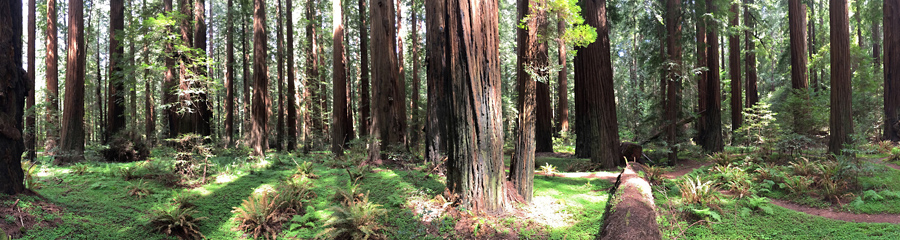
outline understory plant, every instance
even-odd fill
[[[370,202],[368,192],[359,198],[349,198],[342,201],[341,205],[331,208],[334,212],[325,225],[327,228],[322,234],[328,235],[330,239],[352,239],[356,240],[379,239],[384,239],[384,235],[381,232],[385,227],[377,220],[386,214],[386,210],[382,209],[381,205]]]
[[[203,217],[193,217],[193,214],[198,213],[192,208],[184,208],[178,205],[172,204],[167,204],[161,208],[155,209],[151,211],[149,225],[155,231],[172,236],[176,236],[182,239],[198,239],[205,238],[203,234],[200,232],[198,227],[201,220],[206,219]]]
[[[684,205],[685,204],[694,204],[707,205],[712,204],[719,198],[714,195],[715,190],[712,181],[703,181],[699,176],[694,178],[688,177],[683,181],[679,183],[679,187]]]
[[[278,202],[279,197],[277,193],[271,193],[268,191],[264,191],[258,194],[253,194],[247,199],[243,200],[241,206],[235,207],[233,212],[237,215],[236,219],[238,223],[238,229],[243,231],[255,238],[262,236],[267,239],[274,239],[281,228],[281,223],[283,220],[277,208],[282,204]]]

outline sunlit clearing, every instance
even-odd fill
[[[565,211],[566,206],[564,202],[549,196],[535,196],[532,200],[532,204],[526,208],[526,214],[528,218],[533,219],[538,223],[552,228],[556,228],[572,226],[574,223],[572,219],[572,214]]]
[[[273,186],[269,184],[263,184],[254,190],[254,194],[261,194],[264,192],[272,193],[276,191],[275,190]]]
[[[35,175],[35,176],[40,177],[52,177],[56,175],[57,174],[67,174],[71,172],[71,170],[69,169],[49,169],[45,167],[41,166],[39,170]]]
[[[236,176],[232,174],[221,174],[216,177],[216,181],[214,182],[222,184],[223,183],[228,183],[233,181],[237,179],[237,176]]]
[[[195,188],[194,191],[195,191],[201,195],[203,196],[207,196],[212,193],[212,192],[202,187],[198,187],[200,188]]]

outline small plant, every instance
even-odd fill
[[[847,196],[852,194],[846,193],[847,189],[847,183],[841,180],[826,179],[822,179],[818,183],[821,189],[821,193],[825,200],[840,204],[840,199]]]
[[[188,208],[196,206],[192,203],[197,200],[199,197],[198,195],[192,192],[188,191],[183,192],[179,192],[175,191],[171,199],[173,204],[174,204],[182,208]]]
[[[303,161],[302,163],[294,163],[297,165],[296,174],[308,175],[312,174],[312,162],[307,161]]]
[[[543,174],[548,175],[552,175],[558,172],[556,167],[549,164],[550,163],[544,163],[546,164],[540,167],[540,172]]]
[[[24,178],[24,184],[27,189],[39,189],[42,185],[36,180],[35,176],[37,172],[37,163],[33,163],[27,160],[21,163],[23,168]]]
[[[382,209],[381,205],[370,202],[367,193],[361,199],[343,202],[341,206],[332,208],[334,213],[324,226],[329,227],[321,234],[327,234],[332,239],[360,239],[364,240],[372,238],[379,239],[385,238],[379,231],[385,227],[376,220],[386,214],[386,210]]]
[[[303,203],[307,200],[315,197],[315,193],[311,190],[313,186],[311,179],[310,179],[304,175],[299,175],[299,177],[293,177],[283,182],[275,188],[279,195],[279,199],[278,200],[281,204],[280,208],[295,213],[299,213],[299,211],[303,210]]]
[[[712,181],[702,181],[700,177],[692,178],[689,177],[682,181],[679,185],[682,197],[685,204],[695,204],[707,205],[713,203],[713,201],[718,199],[714,194],[714,189]]]
[[[891,149],[889,159],[887,160],[894,162],[900,161],[900,148],[896,147],[895,147]]]
[[[650,183],[655,184],[659,184],[664,178],[663,179],[663,174],[668,171],[665,167],[659,166],[652,166],[644,164],[640,164],[643,168],[646,175],[645,176]]]
[[[73,165],[72,165],[71,169],[73,174],[80,175],[82,175],[86,173],[88,169],[88,165],[81,163],[77,163]]]
[[[123,178],[126,181],[130,180],[134,178],[135,178],[135,169],[131,167],[122,167],[118,169],[119,176]]]
[[[784,189],[789,189],[791,193],[798,195],[802,195],[809,192],[810,188],[814,181],[811,177],[801,176],[793,176],[791,177],[786,177],[780,187]]]
[[[813,176],[817,174],[820,166],[814,162],[810,162],[808,158],[804,157],[800,157],[800,160],[792,161],[790,164],[793,170],[794,174],[802,176]]]
[[[714,161],[718,166],[725,166],[730,164],[734,162],[735,158],[732,157],[726,153],[722,152],[718,152],[707,156]]]
[[[281,223],[284,219],[281,218],[277,208],[282,204],[276,201],[279,199],[278,194],[273,195],[267,191],[257,194],[253,194],[247,199],[243,200],[241,206],[235,207],[233,212],[237,214],[238,228],[256,238],[261,237],[274,239],[281,228]]]
[[[126,188],[129,196],[135,196],[139,198],[140,199],[149,195],[153,192],[148,188],[143,180],[137,181],[139,182],[129,184]]]
[[[196,218],[191,215],[198,213],[192,208],[184,208],[174,205],[169,205],[162,208],[151,211],[149,225],[154,231],[166,234],[172,236],[176,236],[182,239],[198,239],[205,238],[198,228],[199,222],[205,217]]]
[[[774,213],[774,211],[772,207],[767,204],[768,202],[769,204],[769,199],[765,197],[761,197],[755,196],[754,197],[746,198],[746,201],[744,201],[746,209],[751,211],[755,210],[759,210],[765,213],[770,215]],[[745,211],[748,212],[749,214],[749,211]]]

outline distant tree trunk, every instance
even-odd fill
[[[68,5],[68,41],[67,45],[68,49],[65,88],[65,95],[61,138],[59,155],[55,158],[56,163],[72,163],[84,160],[84,86],[86,52],[84,38],[83,0],[69,0]],[[10,143],[3,146],[15,146]],[[7,34],[0,34],[0,36],[10,36]],[[9,99],[7,103],[15,103]],[[13,106],[11,105],[3,104],[3,106]],[[21,154],[21,149],[17,151]],[[11,24],[15,26],[19,24]]]
[[[807,71],[806,40],[805,24],[806,22],[806,8],[801,2],[801,0],[789,0],[789,28],[790,32],[791,66],[792,89],[804,89],[808,88]]]
[[[146,119],[145,134],[147,140],[151,145],[155,143],[156,139],[156,114],[153,96],[154,96],[154,88],[153,81],[155,80],[150,78],[150,69],[145,67],[144,71],[143,76],[145,83],[145,109]],[[149,54],[149,45],[145,44],[143,50],[143,56],[144,64],[150,65]]]
[[[873,21],[872,26],[872,46],[873,66],[877,72],[881,66],[881,36],[879,24],[877,21]]]
[[[359,16],[360,67],[360,102],[359,107],[361,123],[359,129],[359,133],[360,137],[364,137],[370,135],[370,105],[369,74],[368,41],[368,29],[366,9],[366,0],[358,0]]]
[[[369,161],[375,161],[381,159],[382,146],[391,146],[405,144],[405,104],[402,89],[404,85],[399,79],[398,57],[395,53],[397,39],[394,27],[396,19],[394,15],[395,11],[393,0],[370,0],[372,22],[371,29],[373,52],[372,58],[379,61],[373,61],[372,75],[374,86],[373,96],[375,96],[374,107],[375,111],[372,122],[372,133],[378,141],[369,144]]]
[[[885,113],[884,132],[884,139],[896,142],[900,142],[900,1],[894,0],[886,0],[883,4],[884,49],[884,109]]]
[[[243,94],[243,105],[244,113],[241,137],[247,137],[251,129],[251,120],[252,116],[251,103],[251,95],[252,95],[250,87],[251,83],[251,75],[249,67],[251,61],[250,58],[247,33],[248,31],[247,26],[247,21],[242,10],[241,19],[241,27],[242,49],[242,68]]]
[[[97,112],[96,113],[99,117],[99,121],[94,122],[98,125],[97,137],[97,141],[101,143],[105,141],[106,131],[106,127],[107,125],[104,119],[105,114],[104,113],[104,107],[102,91],[103,81],[102,77],[103,75],[101,69],[102,64],[101,63],[101,48],[100,44],[102,35],[100,34],[96,34],[96,60],[95,69],[96,76],[95,93],[95,97],[97,108]],[[89,8],[88,24],[87,29],[92,29],[90,25],[92,24],[90,10]],[[98,16],[98,26],[100,21]]]
[[[58,119],[59,111],[58,72],[58,59],[57,28],[56,24],[57,20],[57,4],[56,0],[48,0],[47,5],[47,19],[46,54],[45,62],[46,68],[46,86],[48,95],[46,101],[46,118],[47,126],[46,141],[44,145],[45,154],[51,155],[55,154],[57,145],[59,140],[59,123]]]
[[[193,124],[192,128],[192,132],[196,133],[203,136],[210,136],[212,132],[210,123],[212,118],[212,110],[208,101],[208,94],[209,88],[203,83],[195,82],[190,87],[196,89],[201,89],[202,91],[194,95],[190,96],[195,102],[197,110],[192,119]],[[199,56],[207,56],[207,27],[205,21],[205,0],[195,0],[194,21],[194,30],[193,47],[200,51]],[[194,71],[200,79],[204,79],[208,76],[206,64],[196,64]]]
[[[409,149],[409,145],[405,135],[409,132],[407,120],[408,121],[409,116],[407,113],[407,107],[405,103],[407,102],[406,89],[406,73],[404,68],[405,64],[404,57],[404,47],[403,36],[401,35],[402,19],[402,5],[401,0],[396,0],[396,33],[397,61],[398,73],[397,78],[398,92],[397,94],[399,101],[392,110],[394,111],[394,121],[398,123],[397,127],[400,127],[404,130],[401,144],[405,145],[406,149]]]
[[[741,71],[740,57],[741,53],[740,42],[740,35],[736,32],[732,32],[729,36],[729,71],[731,79],[731,101],[732,133],[736,132],[741,128],[742,122],[742,111],[743,106],[741,102],[743,98],[741,88],[742,88],[741,79],[742,74]],[[732,27],[736,29],[739,25],[740,10],[739,3],[733,3],[730,10],[732,15],[730,25]]]
[[[284,98],[284,93],[283,89],[284,85],[284,54],[283,47],[284,43],[283,36],[283,21],[282,17],[283,13],[281,9],[281,0],[276,0],[277,4],[276,5],[276,58],[277,70],[276,68],[277,76],[277,91],[278,105],[276,123],[276,131],[275,146],[272,147],[280,152],[283,148],[282,147],[285,133],[284,129],[285,125],[284,120],[284,106],[286,102]]]
[[[21,156],[25,149],[23,135],[24,128],[23,123],[24,108],[26,95],[34,85],[29,83],[25,71],[21,68],[22,64],[22,31],[21,27],[22,13],[21,0],[0,2],[0,27],[0,43],[0,58],[0,87],[0,109],[0,126],[4,126],[0,132],[0,193],[12,195],[26,191],[24,184],[24,175],[21,164]],[[77,6],[76,10],[80,10],[81,5],[79,0]],[[81,11],[69,11],[73,14],[80,14]],[[76,23],[69,25],[75,27]]]
[[[757,74],[757,67],[755,49],[755,42],[752,40],[753,32],[756,26],[750,11],[749,5],[754,4],[754,0],[745,0],[746,2],[744,9],[744,24],[748,27],[745,31],[745,38],[744,40],[746,49],[745,58],[745,70],[747,75],[746,102],[746,108],[752,108],[759,100],[757,86],[758,77]]]
[[[705,99],[706,106],[705,110],[707,116],[704,128],[701,128],[700,137],[700,142],[705,151],[710,152],[719,152],[723,150],[724,144],[722,135],[721,114],[721,91],[719,69],[719,41],[716,24],[706,24],[707,58],[707,66],[709,70],[707,75]],[[706,0],[706,5],[707,13],[710,14],[717,12],[714,0]]]
[[[809,44],[808,51],[808,55],[810,59],[813,57],[813,53],[817,51],[816,44],[816,22],[817,20],[815,7],[816,5],[816,0],[814,0],[809,4],[811,17],[808,19],[812,19],[812,21],[808,23],[808,40]],[[810,85],[811,91],[816,91],[819,87],[818,74],[818,70],[812,69],[809,71]]]
[[[667,140],[670,150],[668,158],[671,163],[677,162],[677,158],[678,150],[677,146],[679,131],[679,127],[677,123],[681,114],[680,111],[681,73],[682,56],[681,51],[681,31],[682,26],[681,11],[681,0],[667,0],[666,24],[667,36],[667,55],[669,58],[668,63],[666,100],[665,114],[667,130]]]
[[[308,22],[306,27],[307,47],[307,76],[305,86],[309,95],[308,100],[306,103],[308,108],[307,113],[307,118],[309,118],[309,131],[306,135],[306,144],[304,144],[304,152],[308,152],[313,148],[317,146],[319,137],[314,135],[322,135],[321,116],[321,111],[319,101],[321,93],[319,88],[318,59],[316,48],[315,15],[315,8],[306,7],[306,18]],[[315,0],[307,0],[307,6],[315,6]]]
[[[446,115],[430,117],[443,117],[446,121],[448,151],[447,170],[447,186],[451,193],[458,194],[460,206],[475,212],[500,213],[507,205],[503,173],[502,147],[503,143],[501,107],[498,24],[498,2],[494,0],[483,1],[465,0],[434,0],[425,2],[428,19],[427,29],[428,39],[441,39],[437,41],[427,41],[428,49],[437,51],[428,51],[431,66],[443,66],[433,71],[449,74],[434,76],[432,83],[442,84],[448,99],[439,100],[448,103]],[[438,61],[445,65],[431,64]]]
[[[138,87],[136,66],[136,57],[135,40],[129,40],[129,51],[130,55],[128,59],[129,60],[130,70],[125,74],[128,74],[127,78],[131,86],[128,92],[129,96],[130,105],[129,112],[130,120],[129,124],[133,127],[128,133],[130,135],[134,135],[137,130],[138,119],[137,114],[137,93],[136,91]],[[136,22],[130,10],[128,16],[128,22],[130,27],[133,27],[135,22]],[[133,1],[129,1],[129,8],[135,9]]]
[[[268,85],[266,60],[267,52],[267,36],[265,28],[266,24],[266,19],[265,0],[254,0],[253,25],[254,32],[253,77],[254,81],[253,96],[252,123],[251,137],[250,142],[255,156],[263,157],[268,146],[268,134],[266,129],[267,119]]]
[[[168,127],[166,132],[169,138],[174,138],[178,136],[177,125],[178,116],[177,107],[178,102],[177,97],[174,93],[177,83],[175,77],[175,56],[174,47],[172,41],[167,41],[165,48],[166,53],[165,62],[165,69],[163,85],[163,102],[168,106],[165,110],[166,118],[166,123]],[[172,0],[163,0],[164,6],[164,10],[168,16],[172,16],[176,14],[173,10]],[[170,33],[173,31],[170,26],[165,30]]]
[[[709,114],[707,110],[710,106],[709,97],[709,86],[708,81],[710,76],[709,65],[709,61],[707,57],[707,50],[708,46],[707,41],[706,16],[706,6],[705,1],[697,1],[695,9],[696,26],[697,68],[699,68],[699,78],[697,79],[698,99],[698,106],[697,110],[699,115],[695,125],[697,130],[697,134],[694,140],[697,143],[702,145],[705,143],[705,139],[709,134],[708,128],[709,128],[708,122]]]
[[[586,112],[576,113],[579,117],[578,122],[582,122],[587,127],[586,131],[578,134],[579,137],[588,136],[591,141],[589,146],[591,162],[600,163],[603,167],[610,168],[618,165],[620,161],[618,149],[619,145],[618,126],[616,114],[612,65],[610,57],[609,27],[607,19],[606,5],[605,1],[582,1],[581,5],[586,24],[597,29],[598,35],[596,41],[583,48],[575,49],[578,53],[574,60],[576,89],[581,87],[580,91],[583,95]]]
[[[35,0],[28,0],[28,25],[27,29],[28,33],[27,58],[27,65],[26,76],[28,85],[28,94],[26,100],[26,109],[34,109],[35,103],[35,91],[36,87],[35,76],[35,37],[36,33],[35,26],[36,13],[35,8]],[[36,160],[36,128],[35,117],[36,111],[32,110],[31,112],[26,114],[26,129],[24,138],[27,153],[25,158],[32,161]]]
[[[568,100],[568,91],[567,82],[568,78],[567,73],[568,73],[566,61],[567,61],[566,45],[562,37],[565,33],[567,24],[564,20],[559,20],[557,28],[559,37],[557,40],[558,48],[558,59],[561,69],[558,76],[557,99],[557,113],[558,111],[557,120],[557,127],[556,131],[560,133],[567,132],[569,131]]]
[[[227,0],[226,17],[227,21],[226,32],[226,61],[225,65],[226,69],[225,76],[225,86],[226,90],[225,105],[225,135],[224,139],[229,147],[233,146],[234,124],[234,63],[234,55],[233,40],[232,38],[234,25],[232,19],[233,0]]]
[[[409,132],[408,131],[410,145],[418,149],[420,137],[422,130],[420,123],[419,96],[420,92],[419,65],[419,43],[418,32],[422,29],[419,29],[416,1],[412,1],[411,18],[410,20],[412,25],[411,29],[412,39],[411,37],[412,67],[412,91],[410,104],[411,126]]]
[[[333,117],[332,138],[331,151],[338,156],[342,156],[345,147],[352,137],[352,124],[350,116],[350,109],[348,97],[348,89],[346,73],[346,59],[343,46],[344,34],[342,19],[342,0],[333,0],[333,35],[333,92],[333,106],[332,113]]]
[[[125,76],[127,75],[123,70],[122,66],[126,64],[124,60],[124,47],[119,40],[123,37],[117,37],[118,34],[124,34],[124,0],[110,0],[110,8],[109,55],[110,60],[109,65],[107,97],[107,129],[104,143],[108,142],[125,129],[126,122],[125,115]]]
[[[290,152],[294,150],[297,144],[297,108],[295,95],[296,95],[294,64],[294,58],[293,47],[294,43],[293,38],[292,0],[286,0],[286,5],[287,53],[287,79],[288,97],[287,95],[288,102],[287,119],[288,117],[287,126],[287,145],[286,150]]]
[[[552,120],[553,116],[552,101],[550,97],[549,81],[550,77],[548,72],[544,79],[544,82],[536,82],[535,99],[535,145],[535,152],[554,152],[553,147],[553,125]],[[546,41],[543,44],[543,50],[549,65],[548,47]]]
[[[425,161],[437,164],[441,163],[446,155],[446,138],[447,130],[446,126],[448,119],[442,119],[449,114],[447,106],[450,101],[446,101],[450,92],[445,89],[450,71],[450,63],[445,61],[449,58],[450,51],[447,47],[450,43],[446,32],[436,33],[426,32],[426,89],[427,95],[425,127]],[[426,30],[437,29],[444,29],[447,25],[446,20],[446,0],[441,0],[440,4],[425,2]]]
[[[853,130],[853,121],[851,116],[852,110],[851,72],[849,46],[849,17],[848,4],[847,0],[830,0],[829,17],[830,21],[831,59],[831,93],[830,102],[831,106],[830,115],[830,127],[831,134],[828,145],[830,154],[843,154],[844,145],[851,143],[850,136]]]

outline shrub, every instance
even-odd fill
[[[243,231],[251,235],[255,238],[261,237],[274,239],[281,227],[281,223],[284,219],[281,218],[278,208],[282,203],[276,202],[279,198],[278,194],[273,194],[265,191],[260,194],[253,194],[247,199],[243,200],[241,206],[235,207],[233,212],[237,214],[236,220],[238,221],[238,229]]]
[[[645,176],[650,183],[653,184],[658,184],[664,179],[663,174],[667,172],[668,170],[667,168],[660,166],[652,166],[644,164],[640,164],[644,168]]]
[[[821,194],[825,200],[840,204],[840,198],[847,196],[847,185],[844,181],[840,180],[828,179],[823,179],[818,182],[821,189]]]
[[[315,197],[315,193],[311,190],[313,186],[311,179],[303,175],[298,174],[293,176],[276,187],[276,190],[279,194],[279,199],[276,201],[281,203],[280,208],[295,213],[299,213],[299,211],[303,210],[303,202],[307,200]]]
[[[899,148],[896,147],[891,149],[889,159],[887,160],[892,161],[900,161],[900,148]]]
[[[197,200],[200,196],[190,191],[179,192],[175,191],[171,199],[173,204],[174,204],[182,208],[187,208],[194,207],[193,201]]]
[[[153,192],[148,188],[143,180],[141,180],[135,183],[131,183],[126,187],[127,193],[130,196],[135,196],[139,198],[140,199],[147,196]]]
[[[793,170],[794,174],[804,176],[813,176],[818,174],[819,165],[814,162],[810,162],[808,158],[804,157],[800,157],[800,160],[796,160],[790,163]]]
[[[377,239],[383,239],[384,237],[379,231],[385,227],[376,220],[386,214],[386,210],[382,209],[381,205],[369,202],[368,193],[358,200],[345,201],[341,206],[331,208],[335,212],[326,223],[327,229],[321,234],[328,234],[331,239],[368,239],[372,238]]]
[[[136,138],[133,138],[123,131],[112,136],[108,143],[109,148],[104,149],[100,151],[107,161],[114,162],[131,162],[146,159],[150,154],[149,147],[142,141]]]
[[[556,167],[548,163],[544,163],[546,164],[540,167],[540,172],[547,175],[552,175],[556,173],[557,171]]]
[[[810,189],[810,187],[814,181],[812,178],[804,176],[794,176],[790,177],[787,177],[784,179],[784,183],[779,186],[784,189],[789,189],[791,193],[798,195],[802,195],[808,193]]]
[[[135,168],[129,167],[120,167],[119,169],[118,167],[118,172],[119,176],[123,178],[123,180],[127,181],[132,179],[135,178],[135,172],[136,172]]]
[[[707,156],[714,161],[718,166],[723,166],[728,165],[734,162],[735,162],[736,159],[728,154],[724,152],[718,152]]]
[[[688,177],[679,184],[681,195],[685,204],[696,204],[707,205],[711,204],[718,199],[714,194],[714,189],[712,181],[702,181],[700,177],[692,178]]]
[[[172,236],[176,236],[182,239],[196,239],[205,238],[199,230],[198,226],[199,222],[205,217],[196,218],[191,215],[198,213],[192,208],[184,208],[174,205],[169,205],[159,209],[155,209],[151,211],[149,225],[154,231],[166,234]]]
[[[82,175],[87,172],[88,168],[89,167],[85,164],[81,163],[77,163],[73,165],[72,165],[71,169],[73,174],[80,175]]]

